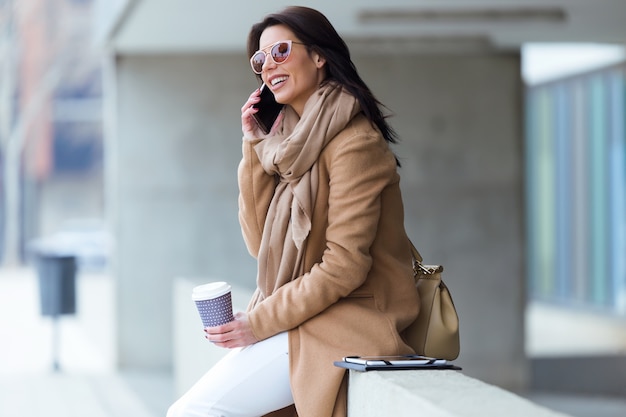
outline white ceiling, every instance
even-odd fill
[[[445,0],[431,1],[409,0],[319,0],[299,2],[323,11],[341,35],[352,45],[388,47],[390,40],[419,49],[441,50],[454,46],[507,49],[516,49],[526,42],[575,42],[626,43],[626,0]],[[265,14],[279,10],[290,3],[271,0],[256,1],[174,0],[100,0],[108,5],[100,8],[98,19],[101,27],[100,38],[120,53],[215,52],[239,52],[245,49],[246,36],[251,25],[260,20]]]

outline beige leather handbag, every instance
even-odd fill
[[[403,333],[404,339],[418,354],[431,357],[453,360],[457,358],[460,352],[459,320],[449,289],[444,283],[441,276],[444,268],[440,265],[422,265],[422,258],[412,242],[410,242],[413,255],[413,268],[416,288],[421,301],[420,310],[417,318]]]

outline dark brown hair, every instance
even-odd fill
[[[327,77],[325,81],[333,80],[340,84],[358,100],[364,114],[381,132],[385,140],[392,143],[397,143],[396,135],[394,131],[388,124],[381,110],[382,105],[375,97],[359,75],[354,64],[351,59],[349,50],[346,44],[326,17],[318,11],[307,7],[294,6],[286,8],[280,12],[267,15],[262,21],[252,26],[247,43],[248,56],[252,56],[259,48],[260,37],[264,30],[274,25],[285,25],[306,45],[309,52],[314,51],[326,59],[326,69]]]

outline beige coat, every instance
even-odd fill
[[[346,415],[346,389],[345,370],[334,366],[333,362],[349,355],[405,354],[413,352],[398,334],[416,318],[419,302],[413,283],[410,248],[404,227],[403,207],[395,159],[387,143],[364,116],[358,115],[326,147],[319,157],[319,186],[313,212],[312,229],[306,244],[304,275],[286,284],[265,300],[250,307],[248,317],[255,336],[261,341],[282,331],[289,331],[290,377],[298,417],[338,417]],[[256,142],[244,141],[243,156],[238,173],[240,189],[239,215],[245,241],[251,254],[258,255],[265,218],[274,190],[275,178],[265,173],[254,150]],[[293,416],[295,410],[291,407],[270,415]]]

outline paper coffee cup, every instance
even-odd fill
[[[227,323],[234,320],[232,308],[231,286],[225,282],[214,282],[194,287],[192,294],[192,299],[195,303],[201,318],[204,327],[211,327]]]

